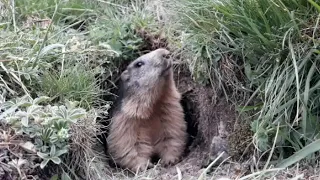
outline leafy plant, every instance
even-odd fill
[[[56,164],[60,164],[61,162],[60,156],[65,153],[67,153],[67,150],[63,149],[63,150],[56,151],[56,149],[55,145],[52,145],[51,148],[50,153],[45,153],[37,152],[37,155],[43,159],[43,160],[40,165],[41,168],[44,168],[47,164],[50,161],[54,162]]]
[[[40,165],[43,169],[50,160],[56,164],[60,164],[62,155],[68,152],[70,132],[70,126],[75,123],[76,123],[79,118],[83,118],[87,113],[84,109],[76,107],[77,103],[68,101],[67,100],[66,105],[55,106],[47,105],[42,105],[43,103],[48,102],[51,98],[43,96],[33,99],[27,96],[22,97],[1,103],[0,110],[4,112],[0,115],[0,122],[11,126],[15,131],[15,133],[19,135],[26,134],[34,140],[35,148],[39,157],[43,159]]]

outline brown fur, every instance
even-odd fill
[[[162,49],[158,49],[140,57],[131,63],[122,74],[121,78],[124,84],[124,96],[120,107],[113,116],[110,126],[110,133],[107,139],[109,151],[116,163],[123,167],[127,168],[133,171],[142,170],[151,166],[151,158],[153,154],[158,154],[160,158],[160,163],[167,165],[176,163],[180,158],[184,150],[187,138],[186,125],[184,118],[183,108],[180,103],[181,96],[176,87],[173,77],[172,62],[164,57],[169,54],[169,51]],[[145,61],[144,66],[137,68],[133,65],[139,61]]]

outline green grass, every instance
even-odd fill
[[[51,72],[53,73],[44,72],[40,87],[44,95],[52,97],[57,98],[57,101],[63,101],[67,99],[72,100],[79,101],[82,106],[89,107],[92,105],[98,105],[99,97],[102,93],[102,91],[99,87],[94,76],[93,77],[94,73],[87,70],[78,65],[71,69],[64,70],[62,74]]]
[[[31,1],[17,0],[14,1],[17,13],[18,15],[14,17],[20,20],[25,20],[29,17],[36,16],[40,18],[51,18],[54,14],[56,3],[58,6],[58,11],[54,19],[56,21],[65,22],[69,22],[83,20],[94,20],[96,14],[95,10],[98,6],[97,1],[81,0],[76,0],[64,1],[60,0],[46,1],[39,0]]]
[[[238,97],[241,91],[244,95],[242,101],[251,93],[254,97],[249,98],[259,100],[256,105],[251,103],[252,107],[256,106],[258,110],[253,118],[252,129],[255,133],[253,140],[259,153],[272,151],[279,159],[287,157],[317,139],[320,125],[317,121],[319,116],[319,99],[320,71],[318,67],[320,63],[318,34],[319,30],[319,13],[317,9],[319,1],[311,2],[300,0],[275,0],[271,1],[257,0],[244,1],[240,0],[233,0],[220,2],[205,0],[180,0],[172,3],[172,11],[177,11],[176,21],[180,21],[177,29],[187,34],[183,46],[188,57],[193,56],[193,58],[189,58],[189,63],[196,77],[200,80],[205,80],[212,84],[214,89],[218,92],[230,88],[234,90],[229,93],[225,93],[228,97],[234,91]],[[243,71],[245,79],[238,74],[238,70]],[[225,73],[223,67],[231,69],[230,73]],[[277,124],[280,128],[277,132]],[[225,59],[230,60],[227,64]],[[232,77],[232,73],[237,74]],[[258,105],[263,102],[262,106]]]

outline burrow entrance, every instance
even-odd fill
[[[213,137],[219,135],[218,128],[221,121],[226,125],[226,131],[230,133],[232,137],[238,137],[239,134],[233,132],[237,128],[237,124],[235,122],[237,114],[233,106],[232,106],[224,99],[222,94],[215,94],[211,86],[204,86],[197,83],[192,78],[191,73],[186,65],[181,65],[181,64],[174,67],[174,78],[178,89],[182,96],[181,103],[183,107],[187,124],[187,131],[189,135],[188,140],[183,159],[180,163],[176,164],[181,168],[182,172],[184,167],[186,171],[190,171],[189,167],[190,165],[192,170],[191,174],[197,170],[203,168],[203,160],[210,158],[210,147]],[[119,76],[130,62],[126,61],[119,66],[117,74],[107,81],[102,88],[107,90],[111,93],[103,97],[106,101],[116,102],[116,94],[118,94],[119,80]],[[150,46],[150,37],[144,34],[148,46],[143,47],[153,47],[149,50],[143,49],[143,54],[158,48],[167,48],[167,44],[164,38],[164,42],[154,46]],[[108,113],[102,115],[100,120],[104,127],[108,126],[110,117],[112,116],[112,112],[115,106],[114,103]],[[108,133],[107,128],[103,128],[105,133],[98,137],[102,143],[105,153],[108,154],[107,145],[105,139]],[[177,173],[174,167],[164,168],[163,173],[172,170],[171,176]],[[109,165],[112,167],[116,167],[113,163],[109,161]],[[238,147],[235,143],[233,147]],[[238,131],[242,131],[242,129],[238,129]],[[114,84],[111,87],[110,84]]]
[[[199,145],[200,140],[198,131],[199,131],[198,123],[199,113],[200,110],[197,107],[197,105],[194,100],[196,94],[191,90],[189,91],[181,92],[182,97],[180,102],[183,108],[185,115],[185,120],[187,123],[187,127],[188,139],[184,155],[185,157],[191,152],[193,147]],[[105,148],[104,150],[106,154],[108,154],[108,150],[106,142],[106,138],[108,135],[108,128],[109,122],[117,105],[117,97],[120,92],[119,86],[120,84],[120,80],[116,80],[112,88],[108,87],[110,93],[104,96],[104,100],[111,102],[111,107],[107,113],[103,113],[98,118],[98,122],[102,124],[102,134],[98,135],[99,140]],[[119,72],[118,77],[125,68],[129,63],[129,62],[122,65]],[[185,85],[180,86],[184,89],[187,88]],[[113,163],[109,163],[112,167],[115,166]],[[157,161],[157,157],[155,157],[154,161]],[[113,79],[117,79],[116,77]],[[189,84],[191,83],[186,83]]]
[[[199,110],[195,110],[197,107],[193,100],[195,94],[191,91],[186,90],[190,87],[186,86],[191,84],[189,83],[194,83],[191,78],[190,74],[184,66],[183,69],[183,74],[177,74],[177,71],[174,70],[174,75],[177,86],[182,95],[181,104],[183,107],[185,115],[185,120],[187,123],[188,140],[187,145],[185,151],[185,156],[188,155],[194,145],[197,144],[198,134],[199,136],[198,129],[199,131],[197,120],[199,117]],[[112,114],[118,104],[117,103],[117,96],[120,92],[120,75],[125,69],[131,61],[124,61],[120,59],[115,61],[122,63],[118,63],[117,72],[114,72],[113,76],[108,77],[104,82],[100,84],[102,89],[110,92],[102,97],[105,101],[111,102],[111,107],[108,112],[101,115],[98,120],[102,125],[102,130],[104,133],[98,136],[100,142],[102,142],[105,149],[105,153],[108,154],[108,150],[106,142],[106,138],[108,134],[108,129],[109,121],[112,116]],[[170,50],[167,39],[160,33],[152,34],[143,29],[137,29],[136,34],[143,39],[144,44],[139,48],[138,53],[137,51],[138,56],[160,48],[165,48]],[[178,79],[182,76],[182,81]],[[176,82],[178,82],[185,82],[182,84]],[[188,82],[184,80],[188,78]],[[111,167],[115,164],[111,163]]]
[[[236,117],[234,109],[230,108],[230,106],[227,102],[222,99],[217,102],[213,102],[213,96],[215,95],[210,87],[203,86],[197,83],[192,79],[191,74],[188,69],[184,66],[179,65],[175,67],[174,72],[174,77],[177,87],[182,95],[181,103],[183,107],[185,115],[185,120],[187,123],[188,140],[184,155],[185,158],[189,156],[192,151],[197,148],[201,148],[201,151],[209,153],[210,149],[209,149],[211,141],[213,137],[218,135],[218,126],[220,121],[225,122],[228,130],[230,131],[233,127],[234,121]],[[113,89],[110,89],[111,95],[106,95],[106,100],[113,102],[117,101],[116,100],[116,94],[118,94],[119,81],[117,81]],[[116,104],[113,104],[108,112],[111,114],[104,114],[102,121],[104,127],[107,127],[109,123],[109,120],[112,116],[112,112],[114,109]],[[105,143],[105,139],[108,134],[108,130],[104,129],[104,134],[100,136],[101,142]],[[107,144],[103,144],[104,147],[106,147],[105,151],[107,154]],[[109,164],[114,167],[113,163]],[[125,68],[125,65],[122,67]]]

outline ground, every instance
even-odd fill
[[[177,179],[217,179],[221,177],[226,177],[233,179],[320,179],[320,167],[317,161],[318,157],[314,157],[315,165],[311,166],[303,161],[295,164],[289,168],[281,170],[274,169],[270,163],[266,163],[266,158],[258,154],[252,142],[253,133],[250,126],[251,121],[239,115],[234,104],[226,99],[224,92],[218,92],[214,85],[203,85],[194,80],[189,70],[190,66],[179,55],[175,54],[174,71],[176,84],[182,95],[182,104],[184,108],[188,125],[189,142],[186,153],[181,162],[173,166],[165,168],[160,166],[155,167],[135,176],[129,174],[121,169],[117,169],[108,164],[108,160],[105,156],[105,148],[98,142],[96,147],[90,147],[93,140],[99,140],[90,132],[97,127],[88,128],[88,124],[81,122],[83,126],[75,126],[71,128],[77,134],[71,140],[73,142],[70,155],[78,158],[71,161],[66,161],[79,167],[78,162],[84,163],[91,177],[82,177],[82,179],[154,179],[158,180]],[[24,160],[32,153],[32,149],[21,146],[20,141],[30,141],[27,137],[14,136],[8,128],[0,124],[0,179],[21,179],[21,172],[29,175],[26,179],[47,179],[56,173],[60,173],[62,168],[51,163],[48,169],[44,171],[34,166],[34,162],[39,164],[41,159],[32,156],[30,163]],[[138,28],[133,32],[142,39],[143,44],[138,51],[138,56],[155,49],[162,47],[172,50],[181,48],[169,43],[164,33],[153,34],[143,28]],[[243,79],[245,73],[235,67],[236,57],[230,54],[225,54],[221,61],[221,71],[228,81],[223,83],[235,83],[239,79]],[[169,17],[162,5],[162,1],[154,0],[147,7],[151,11],[157,13],[157,20],[167,21]],[[113,81],[116,87],[119,75],[130,61],[125,61],[114,69],[117,73],[112,74],[106,87],[102,84],[101,89],[109,89]],[[28,17],[25,23],[26,28],[33,24],[32,20],[39,21],[34,17]],[[14,56],[0,58],[0,63],[18,59]],[[45,29],[51,22],[50,18],[41,22],[40,26]],[[113,95],[108,95],[102,99],[109,101],[114,101]],[[234,93],[243,104],[246,100],[241,95]],[[108,73],[110,63],[101,64]],[[82,57],[97,54],[97,59],[100,54],[96,52],[90,52]],[[95,125],[96,121],[89,118],[88,122]],[[0,67],[1,79],[4,71]],[[109,119],[107,115],[103,113],[104,118]],[[12,169],[12,178],[8,175]],[[109,91],[116,94],[116,89]],[[311,30],[307,34],[312,37]],[[5,44],[0,50],[6,49]],[[30,154],[25,152],[31,150]]]

